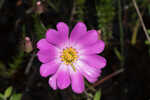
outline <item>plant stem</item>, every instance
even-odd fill
[[[131,40],[131,44],[134,45],[136,44],[137,35],[140,24],[139,19],[138,21],[137,19],[136,24],[133,29],[132,39]]]
[[[139,17],[139,19],[145,34],[148,41],[150,42],[150,37],[149,36],[146,28],[144,22],[142,18],[142,16],[140,12],[137,4],[135,0],[132,0],[134,6]]]
[[[36,56],[35,51],[34,51],[29,61],[25,70],[25,72],[26,76],[29,72],[31,68],[33,61]]]
[[[122,1],[118,0],[118,15],[119,23],[120,37],[121,53],[122,59],[121,63],[121,67],[125,66],[124,65],[124,35],[122,23],[122,13],[121,2]]]

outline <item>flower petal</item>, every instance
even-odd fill
[[[49,84],[55,91],[57,89],[56,78],[57,78],[57,74],[53,75],[53,76],[49,78]]]
[[[68,41],[66,39],[68,38],[63,34],[61,32],[57,32],[57,31],[53,29],[49,29],[46,33],[46,40],[50,43],[54,45],[58,46],[62,45],[65,41]]]
[[[70,78],[68,68],[69,67],[63,64],[62,65],[61,64],[57,74],[58,78],[57,76],[57,86],[61,89],[67,88],[70,84]]]
[[[70,36],[70,40],[73,42],[77,41],[80,37],[86,34],[87,30],[86,25],[82,22],[78,22],[73,29]]]
[[[105,45],[103,41],[101,40],[97,40],[97,42],[91,45],[84,48],[83,49],[83,54],[96,54],[101,53],[104,49]]]
[[[38,51],[37,55],[39,59],[42,63],[46,63],[50,61],[56,57],[57,53],[56,53],[58,49],[59,48],[57,48],[53,45],[49,43],[48,42],[46,39],[41,39],[37,44],[37,48],[41,49]]]
[[[56,55],[56,50],[53,48],[45,50],[39,50],[37,54],[39,60],[43,63],[47,63],[54,59],[55,59]]]
[[[56,27],[57,27],[58,32],[59,32],[65,36],[67,39],[69,35],[69,29],[68,25],[63,22],[59,22]]]
[[[84,81],[83,77],[79,71],[78,70],[74,71],[71,67],[69,67],[70,70],[70,74],[72,82],[72,88],[74,92],[78,93],[82,93],[83,92],[85,88],[84,85]]]
[[[100,72],[100,70],[93,67],[91,67],[85,63],[81,61],[78,62],[78,63],[80,71],[82,74],[89,82],[94,83],[100,75],[101,70]]]
[[[105,58],[101,56],[97,55],[85,55],[81,57],[80,60],[83,61],[89,65],[89,66],[94,67],[100,69],[104,68],[105,67],[107,62]]]
[[[54,60],[51,61],[51,62],[44,64],[41,65],[40,69],[40,73],[42,77],[46,77],[55,73],[56,73],[57,69],[58,69],[59,63],[58,63]]]
[[[88,46],[92,44],[96,43],[96,42],[98,39],[98,34],[96,30],[91,30],[89,31],[77,41],[77,44],[80,44],[82,48],[83,47]]]
[[[56,48],[54,46],[49,43],[48,42],[46,39],[42,39],[38,41],[37,46],[38,49],[47,50],[47,49]]]

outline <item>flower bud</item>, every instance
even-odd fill
[[[43,13],[46,9],[44,5],[44,3],[43,5],[41,1],[37,1],[36,4],[36,9],[35,10],[37,14],[39,14]]]
[[[32,43],[29,37],[25,37],[25,48],[24,49],[26,53],[29,53],[33,50]]]

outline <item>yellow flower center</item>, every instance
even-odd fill
[[[67,64],[71,64],[76,61],[78,57],[76,49],[75,49],[71,47],[69,48],[63,49],[63,51],[61,55],[61,62],[62,60],[65,64],[69,65]]]
[[[73,64],[78,58],[78,57],[77,53],[79,52],[75,51],[77,50],[71,47],[69,48],[63,49],[62,53],[60,57],[61,57],[61,61],[62,61],[67,65],[71,64],[70,65],[72,66],[73,70],[75,70],[75,68]]]

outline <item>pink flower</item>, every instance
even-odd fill
[[[84,84],[84,80],[83,75],[90,83],[94,83],[97,80],[101,73],[101,69],[106,65],[106,59],[101,56],[96,55],[104,50],[105,43],[101,40],[98,40],[98,34],[96,30],[91,30],[87,31],[87,29],[84,23],[80,22],[77,23],[73,29],[70,35],[69,34],[69,30],[68,26],[64,23],[63,22],[59,22],[56,27],[57,27],[57,31],[53,29],[48,29],[46,33],[46,38],[41,39],[37,44],[37,48],[39,49],[37,55],[40,61],[43,63],[40,68],[40,72],[41,76],[46,77],[51,76],[49,79],[49,84],[55,91],[58,87],[60,89],[64,89],[68,87],[71,84],[73,91],[77,93],[81,93],[85,90]]]

